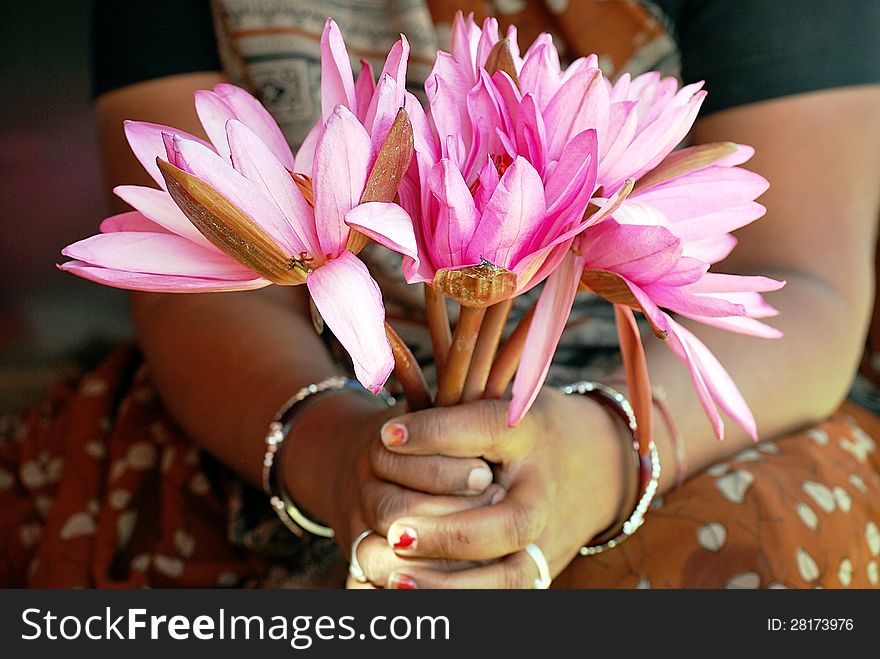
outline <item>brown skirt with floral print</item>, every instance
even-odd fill
[[[284,530],[271,513],[262,494],[241,482],[183,435],[163,409],[136,348],[127,347],[114,353],[97,369],[74,384],[59,384],[42,405],[20,416],[7,418],[0,423],[0,587],[190,587],[343,586],[346,565],[338,550],[324,541],[303,545]],[[772,442],[762,442],[694,476],[655,505],[643,527],[630,540],[602,555],[576,559],[554,583],[556,587],[750,588],[761,587],[871,588],[880,585],[880,457],[871,435],[880,436],[880,420],[849,403],[825,423]]]

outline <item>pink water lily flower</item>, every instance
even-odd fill
[[[549,36],[542,37],[520,59],[512,27],[506,43],[500,44],[496,20],[488,18],[482,30],[459,13],[454,21],[452,53],[440,52],[425,87],[429,98],[429,118],[410,106],[411,96],[404,94],[404,103],[413,121],[416,160],[400,189],[400,204],[413,224],[413,237],[395,248],[404,253],[404,274],[408,283],[434,282],[438,272],[464,269],[487,263],[515,274],[515,284],[508,293],[517,296],[541,282],[561,261],[575,235],[609,214],[625,196],[626,191],[603,200],[602,206],[586,213],[597,182],[599,155],[599,128],[608,106],[591,100],[583,112],[574,112],[580,123],[557,120],[571,114],[569,105],[577,95],[589,97],[594,87],[605,91],[594,57],[580,60],[563,74],[555,57],[547,66]],[[376,232],[397,210],[367,203],[351,213],[348,221],[369,235]],[[513,65],[522,71],[524,78],[515,81],[502,67],[492,72],[485,68],[490,59],[498,61],[499,53],[510,55]],[[555,87],[542,79],[549,76],[555,81]],[[532,86],[519,88],[524,80]]]
[[[292,155],[275,122],[252,96],[230,85],[221,85],[212,92],[197,93],[197,109],[213,145],[171,128],[141,123],[128,123],[125,129],[133,150],[162,189],[122,186],[115,191],[137,210],[104,221],[102,233],[69,246],[62,253],[74,260],[59,266],[74,274],[112,286],[146,291],[189,292],[253,289],[274,283],[284,285],[306,284],[318,311],[353,359],[356,375],[363,385],[375,392],[384,384],[394,364],[384,327],[384,310],[379,289],[362,262],[346,248],[352,230],[344,223],[345,214],[359,203],[378,153],[368,132],[347,108],[336,105],[317,140],[312,161],[310,189],[291,177]]]
[[[428,118],[412,111],[416,159],[400,189],[400,204],[406,214],[382,204],[363,204],[349,213],[348,222],[372,238],[394,221],[399,237],[411,226],[412,235],[391,246],[404,255],[403,270],[408,283],[425,282],[468,307],[489,305],[525,292],[544,281],[563,261],[577,235],[615,211],[630,189],[624,185],[591,208],[590,203],[597,186],[601,133],[607,129],[609,96],[595,57],[582,59],[563,73],[548,36],[542,37],[520,59],[512,30],[505,41],[499,39],[496,22],[490,18],[481,30],[459,14],[454,27],[452,53],[440,53],[426,85],[429,102]],[[532,402],[543,378],[518,375],[520,384],[530,379],[534,386],[514,388],[510,422],[515,424]],[[520,371],[530,371],[535,362],[532,348],[527,344]]]
[[[377,83],[371,65],[365,60],[361,60],[361,71],[355,81],[351,61],[338,25],[329,17],[325,23],[321,39],[321,117],[306,137],[296,155],[295,171],[306,172],[310,171],[316,144],[325,123],[336,106],[341,105],[349,109],[370,134],[374,146],[377,150],[387,136],[400,108],[406,106],[408,111],[423,113],[414,97],[407,104],[406,77],[410,48],[406,37],[401,34],[399,39],[390,49]]]

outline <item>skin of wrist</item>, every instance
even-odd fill
[[[601,471],[598,482],[602,487],[595,488],[592,495],[595,507],[597,528],[590,530],[588,537],[584,538],[582,544],[587,542],[617,521],[622,512],[626,513],[632,510],[636,496],[638,476],[632,458],[632,434],[619,418],[602,403],[589,397],[577,396],[582,405],[589,406],[590,422],[594,424],[595,432],[590,441],[594,446],[594,461]]]
[[[370,400],[368,396],[355,391],[343,390],[324,392],[299,413],[290,429],[282,457],[282,483],[291,497],[306,516],[337,531],[346,526],[348,514],[354,504],[347,490],[355,481],[354,475],[358,459],[372,435],[363,428],[375,425],[375,437],[382,422],[377,420],[384,410],[379,402]]]
[[[570,476],[571,482],[583,484],[572,500],[571,510],[578,518],[571,520],[573,532],[572,542],[580,546],[586,543],[614,522],[622,508],[630,504],[627,485],[628,479],[634,478],[630,447],[631,437],[620,422],[600,403],[587,396],[558,394],[565,400],[560,421],[564,422],[564,427],[558,428],[557,432],[566,433],[574,439],[571,450],[582,451],[586,454],[580,459],[567,461],[578,471]]]

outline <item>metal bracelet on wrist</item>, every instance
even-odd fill
[[[645,516],[658,490],[661,469],[658,449],[651,438],[641,440],[634,411],[630,402],[621,392],[602,383],[589,381],[582,381],[562,387],[562,392],[567,395],[576,394],[589,396],[602,399],[610,405],[627,426],[633,437],[633,448],[638,459],[640,495],[632,512],[619,529],[615,529],[612,535],[609,539],[580,547],[579,553],[582,557],[601,553],[617,546],[633,534],[644,522]],[[643,447],[639,442],[646,442]],[[607,532],[600,535],[607,536]]]
[[[349,389],[373,397],[358,381],[342,376],[332,376],[318,383],[311,384],[301,389],[281,406],[270,424],[265,438],[266,450],[262,464],[262,480],[263,490],[269,498],[270,505],[286,528],[299,537],[303,537],[305,532],[324,538],[334,538],[334,529],[307,518],[295,503],[283,485],[278,465],[281,461],[279,453],[287,438],[296,415],[304,409],[302,401],[321,392]],[[395,400],[383,389],[377,397],[390,407],[395,404]]]

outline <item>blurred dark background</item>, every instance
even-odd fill
[[[63,246],[94,233],[108,212],[90,93],[90,1],[48,0],[38,3],[5,3],[0,28],[0,118],[0,326],[0,413],[19,410],[40,399],[53,382],[97,361],[109,348],[131,336],[125,293],[79,279],[56,269]]]

